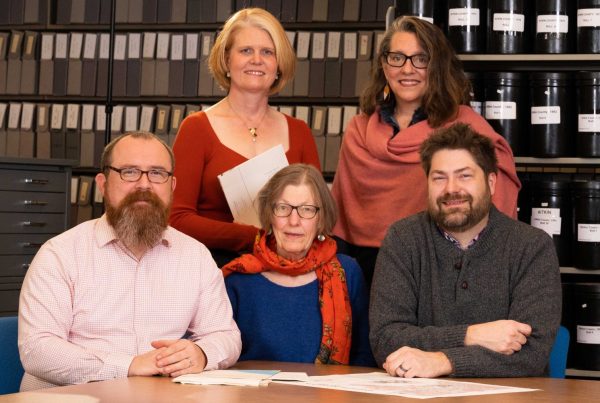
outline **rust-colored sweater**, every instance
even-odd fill
[[[258,229],[253,226],[233,223],[233,218],[218,179],[218,175],[248,160],[224,145],[219,140],[204,112],[198,112],[189,116],[182,122],[173,148],[176,160],[174,175],[177,179],[170,219],[171,226],[197,239],[209,248],[215,248],[233,251],[251,250]],[[289,150],[285,153],[289,163],[303,163],[312,164],[320,170],[319,158],[310,128],[302,121],[286,115],[289,134]]]
[[[422,143],[434,130],[425,120],[404,129],[392,138],[392,127],[380,120],[380,114],[378,110],[371,115],[359,114],[350,121],[345,132],[332,191],[339,208],[339,219],[332,233],[357,246],[379,247],[389,226],[396,221],[426,209],[427,203],[427,180],[420,163],[419,148]],[[486,120],[467,106],[461,106],[456,120],[447,122],[444,126],[459,122],[470,124],[475,131],[490,138],[495,144],[499,170],[495,193],[492,200],[498,209],[511,217],[516,218],[517,197],[520,186],[511,149],[505,139],[493,130]]]

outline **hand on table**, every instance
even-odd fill
[[[408,378],[418,377],[425,378],[433,378],[441,376],[448,375],[452,372],[452,366],[446,355],[441,352],[426,352],[419,349],[404,346],[390,354],[383,365],[383,368],[392,376],[398,376]]]
[[[203,371],[206,366],[207,360],[205,355],[201,348],[189,340],[183,339],[175,340],[158,340],[151,343],[154,348],[160,350],[156,357],[156,365],[159,369],[160,373],[174,377],[190,373],[198,373]]]

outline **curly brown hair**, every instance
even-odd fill
[[[422,107],[427,115],[428,124],[434,128],[457,116],[459,105],[468,104],[471,99],[471,84],[465,75],[460,62],[452,46],[441,30],[437,26],[413,16],[404,16],[395,20],[385,33],[378,50],[376,61],[373,66],[369,83],[361,95],[360,104],[361,110],[368,115],[374,113],[377,106],[385,103],[382,94],[384,88],[387,83],[383,70],[384,54],[390,51],[390,46],[393,35],[399,32],[407,32],[414,33],[420,45],[429,57],[429,63],[427,69],[427,88],[422,101]]]

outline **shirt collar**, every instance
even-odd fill
[[[114,229],[108,222],[106,214],[104,214],[96,221],[95,228],[95,235],[98,247],[103,247],[111,243],[119,241]],[[166,230],[163,232],[163,236],[160,243],[168,247],[172,246],[173,240],[173,229],[168,226]]]
[[[437,227],[441,234],[449,241],[454,245],[460,249],[462,250],[467,250],[471,248],[481,237],[487,227],[487,226],[482,229],[467,245],[464,249],[463,248],[458,240],[449,233],[444,230],[436,224]]]
[[[395,105],[396,105],[395,101],[393,97],[391,97],[390,101],[381,104],[380,109],[380,118],[383,122],[388,124],[393,128],[393,132],[392,139],[400,130],[399,125],[394,115]],[[427,115],[422,107],[418,107],[414,112],[411,120],[409,126],[413,125],[427,119]]]

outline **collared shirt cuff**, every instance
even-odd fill
[[[115,353],[110,353],[104,360],[104,364],[100,371],[99,376],[99,380],[110,379],[125,378],[128,376],[129,368],[134,358],[133,356],[127,354]]]

